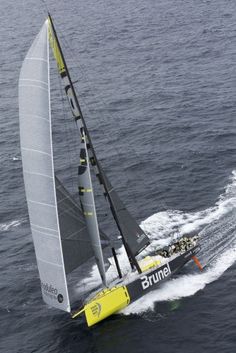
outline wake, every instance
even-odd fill
[[[141,223],[141,226],[151,239],[151,243],[142,254],[144,256],[156,249],[161,248],[181,236],[189,234],[199,234],[200,238],[201,252],[197,255],[204,268],[204,272],[199,272],[196,266],[190,263],[188,265],[188,274],[178,275],[164,283],[159,288],[147,294],[123,310],[122,313],[126,315],[133,313],[138,314],[148,310],[154,309],[155,303],[162,301],[169,301],[191,296],[203,289],[206,285],[215,281],[236,261],[236,171],[233,171],[230,181],[214,206],[201,211],[189,213],[173,210],[156,213]],[[90,272],[90,276],[77,284],[76,289],[77,295],[87,293],[100,285],[100,277],[96,266],[94,265]],[[131,278],[134,274],[130,272],[130,266],[125,251],[122,246],[117,252],[119,261],[122,265],[122,273]],[[115,266],[111,266],[107,272],[107,277],[109,283],[117,277]],[[113,258],[108,259],[113,264]]]
[[[212,265],[202,273],[199,273],[179,276],[178,278],[170,279],[167,283],[163,284],[161,288],[153,291],[130,305],[122,311],[122,313],[128,315],[132,313],[140,314],[148,310],[153,310],[155,302],[176,300],[193,295],[204,288],[207,284],[211,283],[219,278],[236,260],[236,246],[226,251]]]
[[[181,275],[166,282],[160,288],[146,295],[123,310],[122,314],[139,313],[154,309],[155,302],[175,300],[193,295],[210,283],[217,280],[236,260],[236,171],[233,171],[231,179],[224,192],[219,198],[214,207],[199,212],[191,213],[186,213],[178,211],[168,211],[155,214],[144,221],[141,225],[144,230],[152,237],[153,248],[167,244],[174,238],[178,238],[179,234],[199,233],[200,237],[201,252],[198,257],[205,268],[201,274],[197,269],[193,273]]]

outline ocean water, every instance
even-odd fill
[[[236,280],[235,276],[236,268],[236,119],[236,2],[232,0],[145,0],[113,0],[63,1],[47,0],[47,6],[51,13],[79,94],[81,105],[91,133],[97,153],[106,171],[125,203],[152,239],[153,246],[163,245],[178,234],[200,233],[202,249],[199,258],[204,267],[202,274],[191,262],[176,276],[120,313],[89,329],[82,319],[72,320],[67,314],[48,307],[42,302],[37,269],[29,225],[22,173],[19,137],[17,90],[19,72],[24,56],[45,19],[47,11],[43,2],[30,0],[18,2],[1,0],[0,55],[1,68],[0,115],[1,119],[0,160],[1,164],[0,245],[0,353],[95,352],[198,353],[233,353],[236,349]],[[62,112],[66,102],[59,103],[58,80],[55,76],[52,107],[55,121],[56,163],[58,172],[73,192],[76,187],[76,152],[73,146],[75,135],[70,115]],[[107,233],[112,232],[102,207],[102,199],[97,196],[97,208]],[[99,283],[96,269],[92,268],[87,279],[87,285]],[[123,252],[119,249],[119,257],[123,259]]]

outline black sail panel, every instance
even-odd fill
[[[118,195],[114,189],[113,189],[110,194],[116,212],[117,220],[118,220],[122,235],[131,252],[134,256],[138,255],[144,248],[150,244],[149,239],[142,229],[140,228],[135,219],[134,219],[121,201]]]
[[[98,167],[100,171],[101,175],[100,176],[103,183],[106,191],[106,195],[110,202],[114,217],[116,221],[124,241],[128,249],[131,253],[132,257],[134,257],[140,253],[144,248],[150,244],[149,238],[148,237],[137,223],[136,221],[129,212],[119,197],[119,196],[109,181],[105,174],[100,165]]]

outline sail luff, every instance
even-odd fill
[[[65,267],[64,258],[62,248],[62,243],[61,239],[60,228],[58,210],[58,206],[56,189],[55,174],[53,157],[53,153],[52,132],[52,125],[51,120],[52,122],[51,109],[51,103],[50,82],[50,70],[49,49],[49,38],[48,23],[48,19],[47,22],[47,51],[48,71],[48,88],[49,104],[48,111],[49,109],[50,133],[51,138],[50,140],[50,144],[52,160],[52,173],[54,177],[53,180],[53,186],[55,201],[56,214],[57,222],[57,226],[59,237],[59,245],[61,257],[63,265],[62,269],[64,280],[66,284],[65,288],[66,292],[66,295],[68,299],[69,303],[68,311],[70,312],[71,310],[70,302],[69,297]]]

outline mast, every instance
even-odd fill
[[[113,217],[121,234],[123,243],[132,267],[135,266],[140,273],[141,270],[135,256],[143,250],[149,243],[149,239],[130,214],[120,199],[110,182],[106,176],[96,155],[89,132],[86,125],[75,90],[62,51],[50,14],[49,17],[53,33],[50,35],[55,38],[56,44],[52,46],[60,74],[65,84],[65,89],[71,108],[74,117],[76,121],[80,121],[87,141],[86,146],[91,164],[95,169],[95,173],[100,183],[104,187],[105,191],[104,195],[108,199]]]

